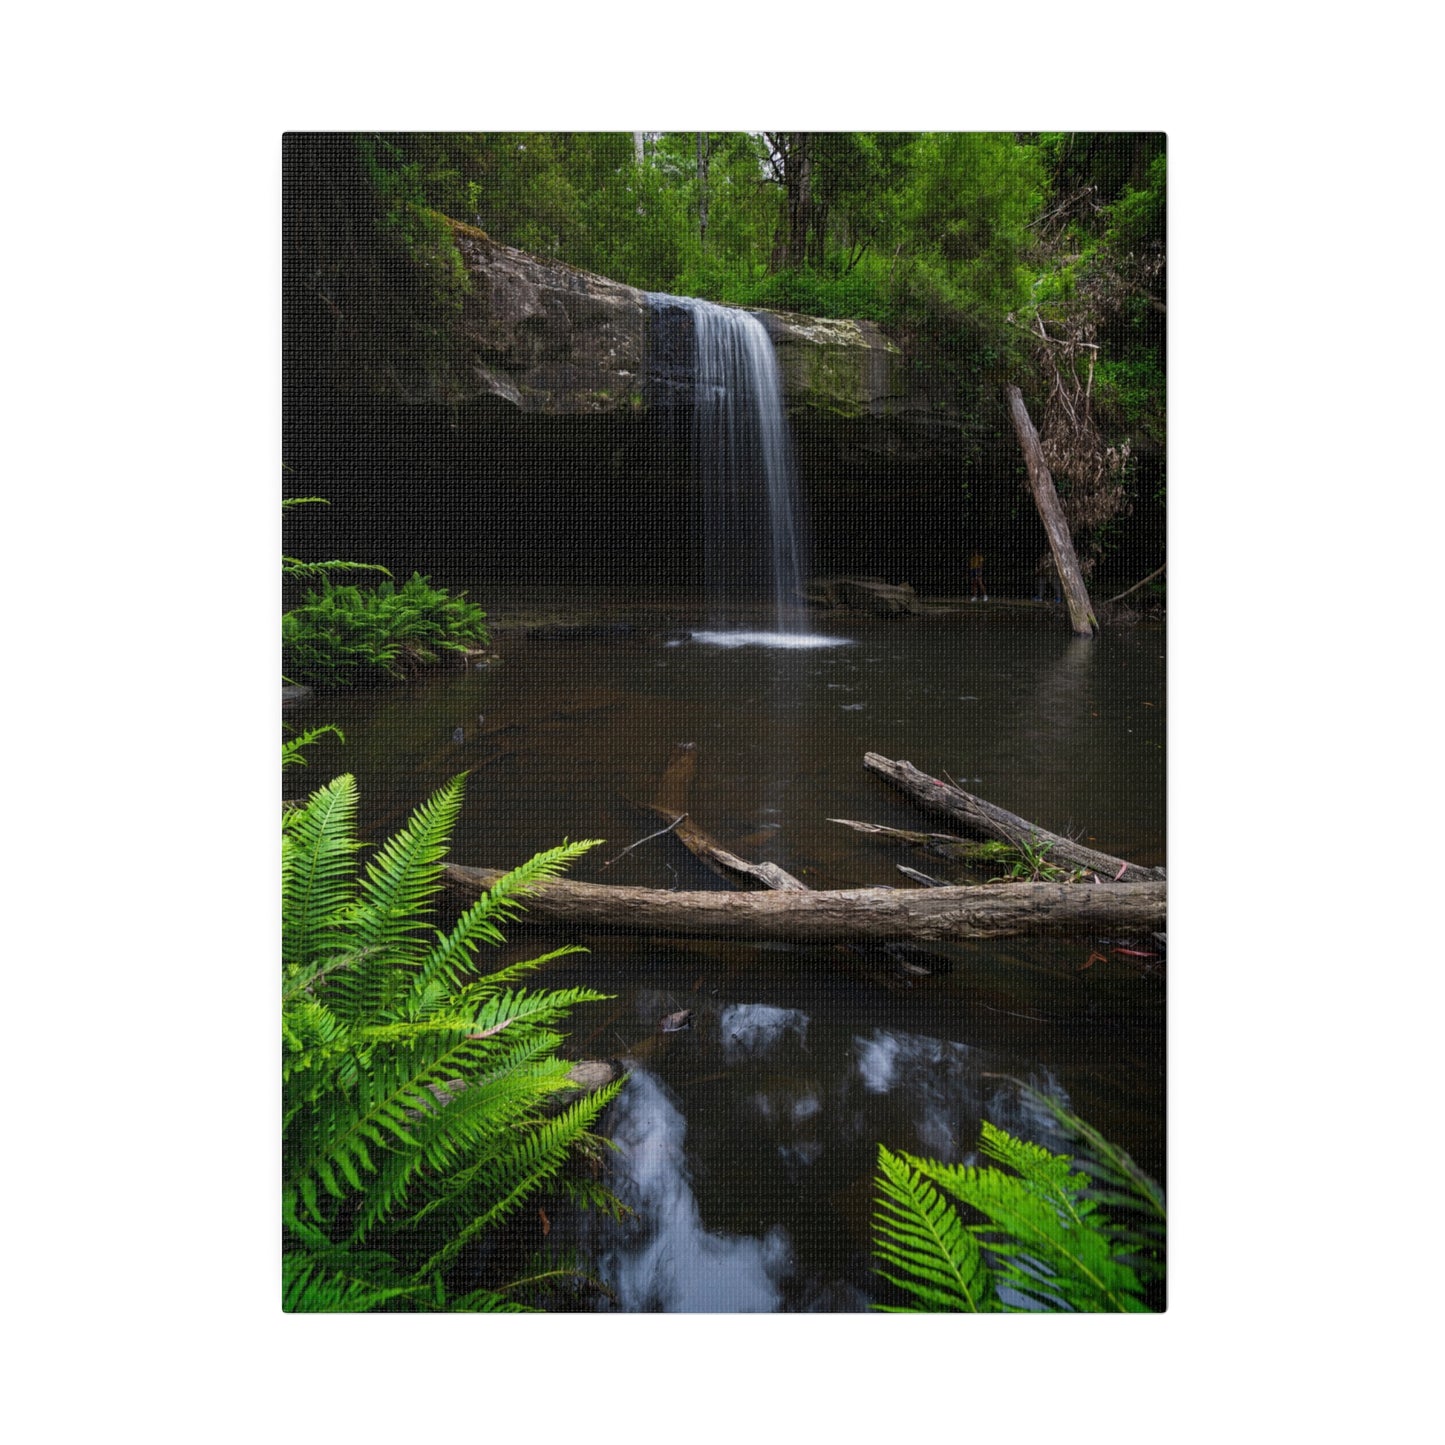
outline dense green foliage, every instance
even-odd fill
[[[337,686],[399,679],[436,662],[443,652],[461,653],[490,641],[482,610],[460,594],[454,595],[432,586],[427,578],[415,574],[399,588],[390,579],[368,587],[324,581],[320,589],[308,590],[298,604],[282,616],[283,674],[292,683]]]
[[[518,986],[523,976],[570,947],[478,977],[477,945],[502,941],[498,924],[516,916],[520,897],[593,845],[584,841],[548,850],[502,879],[442,934],[430,922],[447,840],[462,803],[462,777],[444,786],[360,869],[355,782],[342,775],[283,816],[283,1189],[285,1309],[293,1311],[472,1310],[509,1308],[504,1281],[482,1282],[466,1251],[558,1175],[574,1150],[598,1146],[588,1128],[617,1089],[615,1084],[576,1101],[553,1026],[577,1004],[606,997],[586,989],[540,990]],[[584,1180],[561,1179],[573,1199],[615,1208],[611,1195]]]
[[[291,584],[320,583],[307,591],[282,616],[283,676],[293,684],[337,686],[397,680],[436,662],[441,652],[461,653],[490,642],[484,613],[462,593],[454,595],[432,586],[428,578],[415,574],[397,589],[387,568],[374,564],[340,560],[309,562],[286,556],[282,560],[282,576]],[[389,579],[371,586],[337,584],[335,576],[358,571],[381,572]],[[325,497],[283,498],[283,510],[306,504],[326,504]]]
[[[1163,496],[1166,146],[1160,133],[781,132],[570,132],[408,133],[287,137],[286,154],[287,346],[296,385],[311,385],[318,366],[412,398],[447,401],[468,392],[467,370],[454,321],[472,285],[446,221],[641,288],[752,306],[876,320],[890,328],[946,406],[963,415],[965,437],[1009,434],[1000,399],[1005,381],[1022,386],[1087,568],[1116,542],[1115,530],[1140,496]],[[960,462],[979,460],[972,439]]]
[[[874,1251],[880,1273],[911,1297],[913,1304],[875,1308],[911,1311],[1010,1312],[1145,1312],[1153,1309],[1164,1277],[1164,1198],[1156,1185],[1124,1154],[1081,1120],[1053,1106],[1056,1116],[1077,1139],[1079,1158],[1056,1154],[983,1122],[980,1149],[1001,1168],[947,1165],[880,1148]]]

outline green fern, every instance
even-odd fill
[[[378,683],[404,678],[438,661],[441,654],[464,652],[491,640],[481,609],[461,595],[452,596],[416,573],[398,588],[390,578],[367,588],[333,582],[330,574],[362,565],[341,563],[299,564],[288,558],[283,566],[289,575],[302,578],[308,566],[320,574],[321,588],[310,590],[282,618],[283,674],[294,682],[330,686],[349,686],[359,682]]]
[[[875,1256],[905,1273],[896,1275],[880,1270],[884,1277],[903,1288],[929,1310],[983,1312],[998,1309],[992,1281],[976,1238],[964,1227],[957,1214],[918,1171],[910,1167],[908,1156],[895,1155],[880,1145],[878,1185],[883,1195],[876,1218]]]
[[[594,844],[570,842],[540,855],[500,881],[444,934],[431,921],[448,836],[461,807],[463,776],[453,779],[416,810],[407,825],[360,867],[355,780],[346,774],[323,786],[286,818],[283,829],[283,1184],[288,1243],[287,1310],[517,1308],[473,1279],[461,1290],[455,1267],[467,1243],[499,1224],[562,1171],[576,1149],[598,1145],[590,1127],[620,1085],[615,1084],[556,1109],[552,1101],[576,1094],[555,1028],[575,1006],[607,997],[586,988],[544,990],[519,986],[519,979],[548,960],[577,950],[570,947],[481,975],[474,956],[479,942],[501,942],[498,922],[516,916],[521,898]]]
[[[283,740],[281,758],[283,768],[289,766],[305,766],[307,761],[301,750],[328,733],[334,734],[343,744],[345,739],[341,729],[333,725],[323,725],[306,730],[296,738]]]
[[[948,1165],[880,1148],[874,1252],[880,1274],[913,1296],[917,1304],[874,1308],[935,1311],[1044,1310],[1075,1312],[1147,1312],[1149,1287],[1163,1279],[1163,1196],[1126,1155],[1056,1103],[1045,1100],[1060,1121],[1080,1142],[1081,1161],[1016,1138],[985,1121],[980,1151],[1003,1168]],[[1143,1225],[1127,1222],[1142,1213]]]

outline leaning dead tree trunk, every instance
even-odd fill
[[[1094,636],[1098,626],[1078,562],[1069,528],[1035,428],[1018,387],[1009,385],[1007,392],[1011,416],[1025,458],[1030,485],[1039,515],[1047,534],[1052,554],[1062,585],[1074,632],[1082,636]]]
[[[559,879],[545,882],[527,896],[521,922],[663,935],[775,941],[804,944],[871,941],[950,942],[1038,933],[1135,933],[1162,929],[1166,911],[1166,884],[1159,882],[1108,885],[1031,883],[936,888],[694,893],[578,883]],[[444,884],[457,901],[468,904],[504,876],[503,872],[449,864],[444,867]]]
[[[1047,862],[1059,866],[1084,869],[1106,882],[1122,880],[1164,880],[1163,868],[1143,867],[1089,848],[1065,836],[1054,833],[959,788],[928,776],[906,761],[895,761],[871,752],[864,755],[864,766],[889,781],[927,808],[953,818],[984,836],[1045,853]]]

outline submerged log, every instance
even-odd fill
[[[872,752],[865,754],[864,765],[910,795],[923,806],[953,818],[983,835],[1018,847],[1025,845],[1057,867],[1080,868],[1097,875],[1101,882],[1152,880],[1163,881],[1165,869],[1138,865],[1089,848],[1065,836],[1054,833],[952,785],[931,778],[906,761],[895,761]]]
[[[678,743],[675,747],[649,809],[670,825],[663,832],[671,832],[712,871],[725,879],[737,873],[752,877],[774,890],[808,891],[804,884],[775,863],[752,863],[723,848],[687,814],[688,799],[696,767],[697,751],[694,743]]]
[[[805,944],[870,941],[950,942],[1036,933],[1144,933],[1164,927],[1167,886],[1161,881],[1109,885],[1028,883],[916,889],[877,888],[762,892],[679,892],[581,883],[558,879],[544,883],[526,897],[523,922],[668,935],[779,941]],[[468,904],[505,875],[501,872],[449,863],[444,869],[444,885],[457,900]]]

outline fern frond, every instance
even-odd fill
[[[562,872],[577,857],[595,845],[597,840],[585,840],[548,850],[508,873],[464,911],[449,933],[443,935],[422,960],[406,999],[397,1006],[397,1018],[420,1019],[437,1006],[443,996],[459,993],[467,976],[473,969],[479,940],[497,944],[504,938],[494,919],[512,917],[517,909],[516,900]],[[487,992],[555,958],[582,951],[579,945],[567,945],[530,960],[520,961],[466,986]]]
[[[451,1192],[464,1192],[480,1179],[492,1189],[511,1189],[513,1160],[526,1152],[513,1133],[534,1118],[545,1098],[568,1088],[569,1063],[551,1055],[561,1036],[538,1027],[535,1020],[556,1012],[559,1006],[545,996],[513,1005],[530,1013],[515,1042],[506,1047],[506,1034],[475,1038],[465,1030],[397,1027],[386,1031],[365,1069],[357,1071],[353,1088],[325,1091],[296,1123],[287,1140],[288,1177],[299,1187],[307,1180],[337,1200],[352,1192],[365,1192],[365,1201],[356,1226],[356,1238],[404,1206],[412,1189],[426,1173],[447,1178]]]
[[[475,956],[479,940],[495,944],[505,940],[489,917],[487,899],[483,898],[467,909],[448,934],[440,938],[421,962],[407,999],[398,1009],[398,1017],[413,1019],[423,1018],[442,996],[457,996],[464,987],[476,996],[494,989],[557,958],[587,951],[579,945],[566,945],[534,958],[521,961],[467,982],[475,967]]]
[[[587,1259],[580,1251],[572,1248],[554,1249],[548,1247],[528,1262],[526,1274],[497,1287],[496,1293],[512,1297],[534,1308],[545,1308],[545,1303],[559,1288],[566,1287],[575,1295],[579,1287],[617,1302],[617,1295],[599,1278]]]
[[[505,874],[478,901],[488,909],[488,917],[511,921],[521,912],[520,899],[560,873],[577,858],[603,841],[598,838],[565,843],[539,853],[525,863]]]
[[[564,1177],[559,1181],[562,1191],[574,1206],[582,1210],[593,1209],[601,1211],[614,1221],[621,1221],[634,1212],[631,1207],[627,1205],[610,1190],[594,1181]],[[602,1139],[602,1143],[615,1148],[611,1139]]]
[[[465,985],[469,997],[482,998],[504,985],[508,984],[558,958],[588,951],[584,946],[572,944],[562,946],[535,957],[519,961],[484,975]]]
[[[293,739],[287,739],[282,741],[281,756],[282,767],[306,765],[307,759],[302,755],[301,750],[326,734],[333,733],[343,744],[345,740],[341,729],[333,725],[324,725],[309,729]]]
[[[354,856],[361,846],[354,834],[357,800],[355,779],[344,773],[313,793],[304,804],[289,815],[282,840],[282,957],[286,964],[304,968],[321,955],[335,956],[347,943],[345,925],[354,898]]]
[[[878,1272],[933,1311],[985,1312],[997,1308],[989,1274],[976,1238],[963,1226],[956,1212],[911,1165],[915,1162],[880,1145],[878,1185],[882,1193],[876,1217],[875,1254],[904,1273],[900,1275]]]
[[[283,1311],[290,1313],[364,1313],[374,1311],[381,1305],[401,1299],[416,1301],[421,1292],[417,1284],[404,1282],[380,1284],[367,1272],[359,1273],[353,1268],[337,1263],[328,1264],[303,1254],[288,1254],[283,1257]]]
[[[515,870],[446,937],[428,927],[427,912],[438,891],[446,840],[461,805],[462,774],[439,790],[356,876],[355,781],[347,774],[314,793],[283,825],[283,1213],[290,1237],[286,1308],[300,1311],[516,1309],[502,1293],[467,1282],[468,1293],[452,1299],[443,1269],[478,1234],[499,1222],[557,1176],[572,1150],[603,1147],[589,1128],[620,1085],[614,1084],[569,1103],[558,1097],[577,1093],[554,1026],[576,1005],[608,997],[585,987],[545,990],[521,986],[521,977],[572,946],[474,978],[473,951],[481,938],[501,938],[494,921],[591,844],[563,844]],[[575,1191],[590,1202],[621,1210],[610,1192],[582,1182]]]
[[[1141,1285],[1133,1270],[1117,1258],[1105,1227],[1082,1215],[1067,1191],[1045,1190],[1023,1178],[994,1169],[945,1165],[904,1156],[912,1166],[947,1192],[979,1212],[993,1226],[968,1226],[1000,1263],[999,1277],[1030,1298],[1054,1294],[1075,1310],[1114,1311],[1140,1309]]]
[[[358,946],[383,948],[399,961],[420,961],[426,951],[418,934],[427,927],[430,908],[438,887],[447,840],[460,810],[465,774],[458,774],[416,809],[407,825],[386,842],[379,853],[367,863],[359,888],[361,903],[352,931]]]
[[[330,975],[366,964],[378,953],[377,949],[361,949],[317,958],[309,964],[288,966],[283,969],[283,1006],[303,995],[316,992]]]
[[[282,556],[282,574],[295,577],[323,579],[336,572],[355,571],[375,571],[391,576],[389,569],[381,565],[339,560],[320,562],[305,562],[298,559]]]
[[[465,1111],[473,1117],[455,1132],[464,1139],[471,1133],[471,1143],[456,1152],[456,1139],[428,1139],[442,1165],[450,1163],[442,1187],[432,1187],[430,1179],[422,1181],[430,1198],[410,1218],[414,1224],[439,1210],[473,1209],[477,1198],[497,1198],[511,1191],[534,1167],[535,1138],[552,1139],[567,1139],[567,1147],[583,1144],[590,1148],[599,1143],[587,1130],[616,1092],[620,1082],[592,1092],[561,1111],[545,1114],[555,1096],[575,1092],[564,1066],[559,1072],[544,1050],[534,1050],[532,1059],[512,1062],[512,1068],[467,1091]],[[441,1143],[459,1156],[454,1161],[435,1146]]]
[[[1083,1119],[1065,1109],[1055,1100],[1043,1095],[1036,1095],[1051,1111],[1062,1126],[1084,1145],[1075,1161],[1078,1167],[1092,1177],[1100,1178],[1116,1192],[1112,1194],[1099,1193],[1093,1186],[1087,1192],[1099,1201],[1124,1205],[1152,1217],[1162,1225],[1167,1216],[1164,1194],[1156,1182],[1141,1169],[1127,1152],[1107,1139]]]
[[[515,1182],[503,1193],[489,1201],[486,1207],[453,1232],[445,1245],[426,1262],[421,1272],[426,1273],[441,1269],[457,1255],[473,1237],[501,1222],[559,1171],[575,1144],[591,1138],[586,1128],[616,1093],[620,1083],[614,1083],[579,1101],[553,1118],[543,1121],[522,1137],[510,1163]]]

